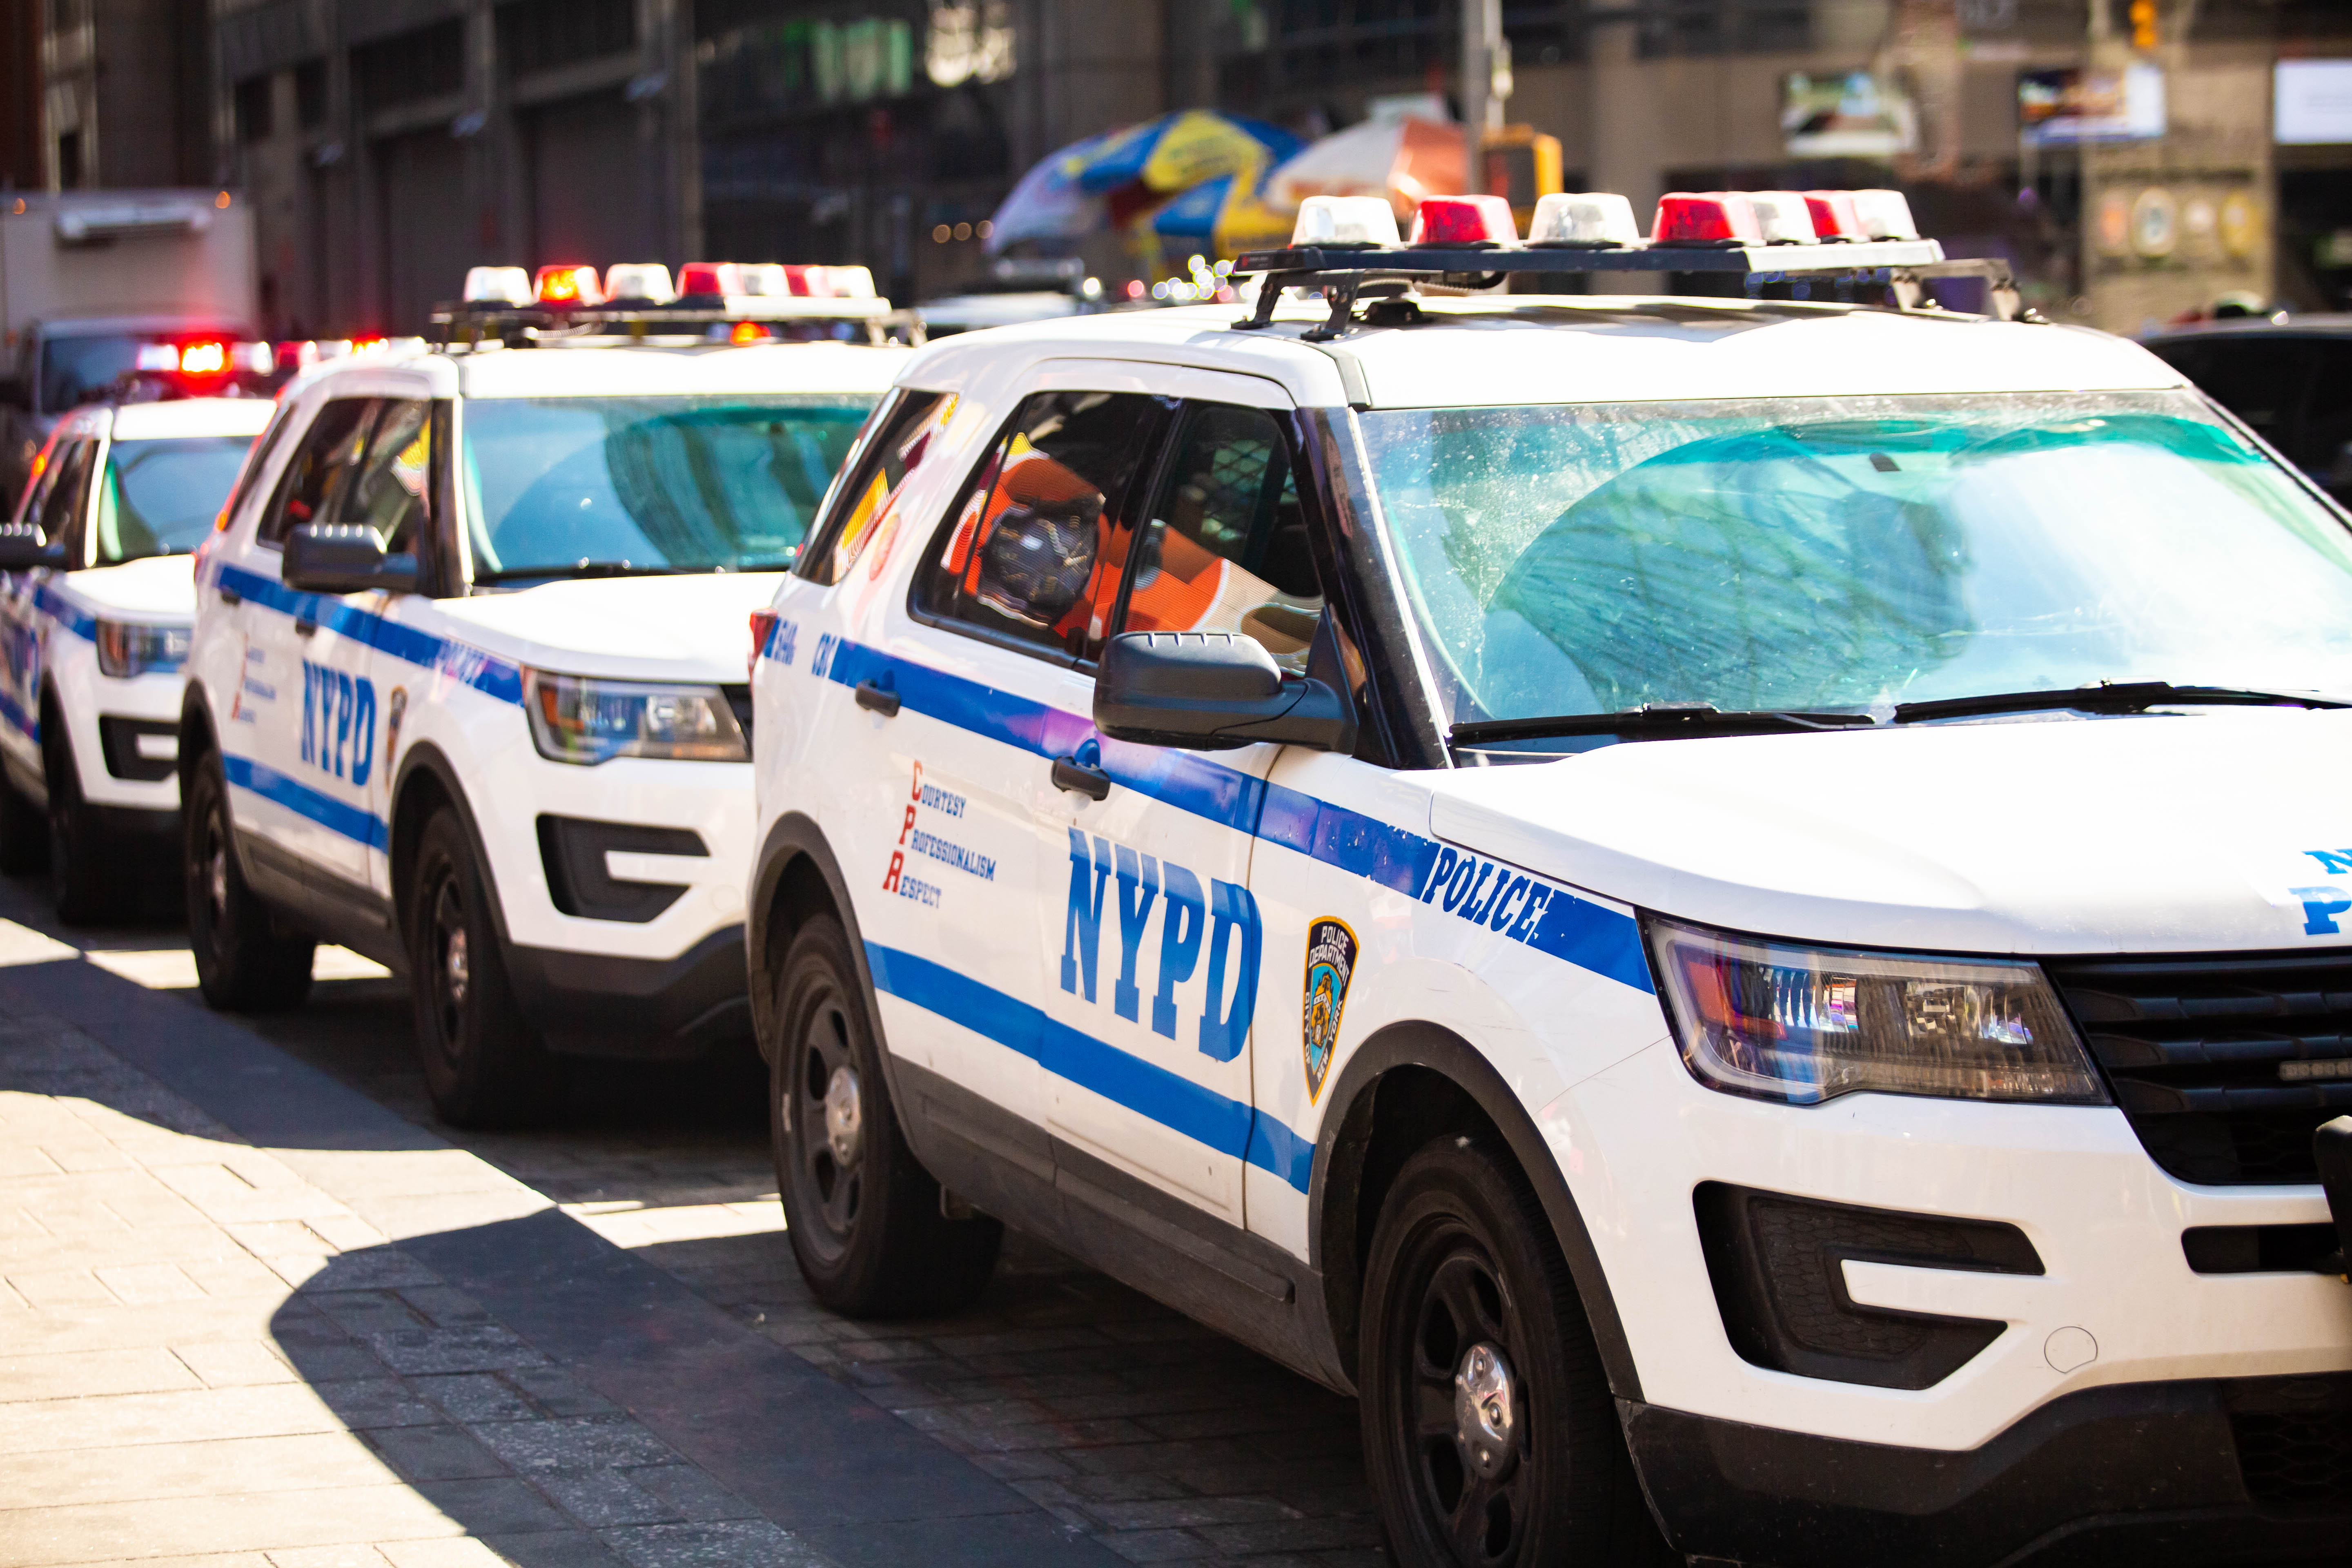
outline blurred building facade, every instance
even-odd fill
[[[0,0],[14,131],[0,126],[0,178],[54,186],[223,183],[247,192],[260,220],[265,310],[278,333],[415,330],[471,264],[730,258],[866,263],[901,298],[941,293],[982,270],[984,221],[1025,168],[1060,145],[1170,109],[1203,104],[1265,117],[1309,135],[1355,121],[1375,98],[1455,89],[1458,0]],[[1895,184],[1948,245],[2010,254],[2045,310],[2126,331],[2235,293],[2305,308],[2352,306],[2352,139],[2280,142],[2273,96],[2278,62],[2352,58],[2352,0],[1504,0],[1512,61],[1508,119],[1560,139],[1570,188],[1618,189],[1642,205],[1665,189]],[[1102,243],[1086,252],[1108,269],[1122,253]]]

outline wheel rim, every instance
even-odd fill
[[[803,1242],[828,1259],[837,1258],[849,1245],[863,1207],[865,1155],[867,1144],[863,1087],[849,1045],[849,1022],[839,997],[829,991],[807,1008],[794,1058],[797,1068],[785,1089],[792,1101],[786,1109],[792,1133],[793,1180],[798,1191]]]
[[[216,932],[226,926],[229,900],[229,868],[228,847],[219,811],[216,807],[206,815],[205,868],[205,903],[212,931]]]
[[[1534,1480],[1532,1418],[1523,1376],[1525,1339],[1517,1309],[1484,1245],[1465,1231],[1452,1226],[1430,1239],[1400,1328],[1410,1331],[1410,1352],[1396,1369],[1408,1430],[1408,1468],[1427,1529],[1458,1563],[1484,1567],[1517,1562],[1532,1516]]]
[[[470,946],[463,902],[454,876],[445,868],[436,883],[427,918],[427,944],[424,967],[429,979],[438,1047],[445,1061],[455,1061],[463,1037],[465,1012],[470,991]]]

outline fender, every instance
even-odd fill
[[[883,1034],[874,987],[848,888],[823,830],[805,814],[787,811],[772,824],[759,850],[747,903],[745,928],[747,971],[752,1009],[763,1058],[769,1054],[773,1021],[766,1016],[773,982],[768,955],[770,921],[781,880],[796,859],[806,858],[819,874],[848,938],[868,1015],[887,1068],[892,1058]]]
[[[1361,1289],[1360,1271],[1355,1256],[1327,1257],[1326,1234],[1352,1237],[1357,1232],[1357,1186],[1370,1129],[1371,1091],[1385,1074],[1401,1068],[1423,1067],[1448,1079],[1465,1093],[1501,1133],[1545,1210],[1583,1303],[1612,1391],[1620,1399],[1641,1400],[1638,1373],[1597,1251],[1557,1162],[1527,1110],[1490,1063],[1461,1037],[1437,1024],[1402,1021],[1382,1027],[1358,1047],[1343,1068],[1321,1124],[1309,1193],[1310,1261],[1324,1281],[1331,1323],[1353,1323]],[[1347,1179],[1334,1192],[1334,1172],[1343,1172]]]
[[[404,901],[407,891],[397,876],[403,842],[399,836],[403,803],[409,784],[418,771],[432,773],[456,809],[488,894],[494,923],[501,947],[513,947],[504,913],[503,901],[480,830],[457,769],[438,746],[430,742],[415,742],[401,758],[387,798],[391,805],[386,856],[394,873],[390,892],[400,939],[404,949],[407,931]]]

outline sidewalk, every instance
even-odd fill
[[[77,950],[0,921],[0,1567],[129,1561],[240,1568],[638,1565],[1115,1563],[995,1479],[588,1229],[538,1192],[282,1054],[244,1028],[84,963]]]

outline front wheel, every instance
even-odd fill
[[[60,712],[49,708],[43,720],[50,892],[55,911],[65,923],[81,925],[100,923],[122,915],[127,903],[129,871],[120,846],[101,826],[83,795],[78,767]]]
[[[1466,1138],[1444,1138],[1409,1158],[1384,1201],[1367,1266],[1359,1384],[1366,1459],[1393,1555],[1409,1568],[1527,1568],[1555,1564],[1596,1568],[1672,1561],[1635,1483],[1599,1355],[1555,1238],[1523,1176],[1500,1152]]]
[[[964,1307],[979,1295],[992,1275],[1002,1241],[1003,1225],[991,1217],[945,1218],[940,1186],[907,1148],[894,1111],[846,935],[834,917],[812,917],[793,938],[777,980],[772,1016],[782,1026],[772,1059],[770,1107],[775,1162],[790,1244],[813,1294],[826,1307],[849,1315],[880,1317],[948,1313]]]
[[[183,868],[190,939],[204,1001],[216,1010],[263,1012],[292,1007],[305,999],[311,982],[315,941],[278,931],[268,908],[247,887],[237,860],[225,782],[216,757],[205,754],[184,772]]]
[[[23,875],[46,871],[48,862],[48,828],[44,811],[19,789],[4,765],[0,767],[0,874]]]
[[[455,811],[444,805],[428,820],[420,837],[406,908],[410,925],[411,987],[422,1067],[436,1110],[446,1121],[461,1128],[510,1125],[544,1117],[564,1089],[561,1066],[523,1016],[511,989],[489,900],[489,887],[477,862],[471,842]]]

